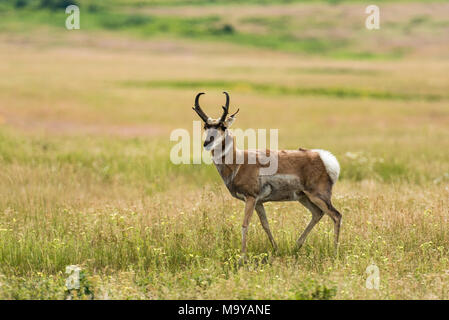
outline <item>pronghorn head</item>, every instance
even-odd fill
[[[202,110],[199,104],[199,98],[203,93],[198,93],[195,99],[195,107],[193,108],[197,113],[204,123],[204,128],[206,132],[206,138],[203,145],[206,150],[211,150],[215,148],[218,144],[222,142],[226,135],[227,130],[233,123],[235,119],[235,115],[239,112],[239,108],[233,115],[228,116],[229,108],[229,96],[227,92],[223,92],[226,96],[226,101],[225,106],[222,106],[223,110],[223,113],[221,117],[217,119],[213,119],[207,116]]]

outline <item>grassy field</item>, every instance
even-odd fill
[[[80,265],[85,276],[81,286],[100,299],[449,299],[449,5],[441,2],[400,2],[381,5],[381,30],[368,32],[364,27],[364,4],[349,2],[338,4],[308,2],[262,5],[255,3],[198,6],[202,1],[173,1],[166,6],[150,1],[144,6],[115,0],[113,10],[93,7],[81,17],[81,30],[64,30],[64,11],[0,4],[0,209],[0,299],[65,299],[66,265]],[[310,213],[298,203],[273,203],[266,206],[271,228],[281,250],[275,254],[258,220],[254,216],[249,231],[249,264],[237,268],[244,203],[231,198],[212,165],[175,165],[170,162],[170,132],[178,127],[192,131],[192,120],[198,120],[191,108],[196,92],[207,91],[202,103],[206,112],[218,116],[223,102],[222,90],[230,91],[232,107],[241,108],[234,128],[279,128],[279,148],[322,148],[334,152],[342,166],[341,178],[334,188],[334,204],[343,215],[340,250],[333,251],[333,225],[327,217],[316,226],[299,252],[294,251],[294,243],[309,221]],[[373,263],[380,268],[380,289],[366,289],[367,267]]]

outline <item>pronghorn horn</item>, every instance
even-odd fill
[[[239,111],[239,109],[229,117],[233,118],[234,118],[234,117]]]
[[[219,122],[222,123],[226,120],[227,115],[229,111],[229,96],[227,92],[223,92],[226,96],[226,101],[225,106],[222,107],[224,111],[223,114],[220,119]]]
[[[198,93],[195,99],[195,107],[193,108],[192,109],[196,111],[196,112],[202,120],[206,123],[207,123],[209,118],[202,110],[199,104],[199,97],[205,93],[202,92],[200,93]]]

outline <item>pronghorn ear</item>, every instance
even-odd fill
[[[235,119],[236,114],[239,112],[239,108],[238,110],[224,121],[225,127],[228,128],[232,125]]]
[[[226,128],[228,128],[232,125],[235,120],[235,117],[229,117],[225,120],[224,124]]]

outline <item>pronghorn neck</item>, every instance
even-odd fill
[[[226,164],[225,159],[235,159],[235,156],[238,149],[236,147],[236,139],[227,129],[225,135],[225,136],[221,144],[221,147],[217,149],[212,149],[211,152],[213,162],[217,165],[224,164],[231,165],[236,161],[232,161],[232,163],[227,163]]]
[[[231,188],[232,183],[240,168],[240,165],[235,163],[237,152],[241,151],[236,147],[236,138],[226,130],[226,135],[221,145],[220,154],[218,154],[213,150],[211,151],[213,162],[217,169],[225,184],[231,192],[232,186]],[[229,160],[233,160],[230,164]],[[228,159],[227,163],[226,159]]]

